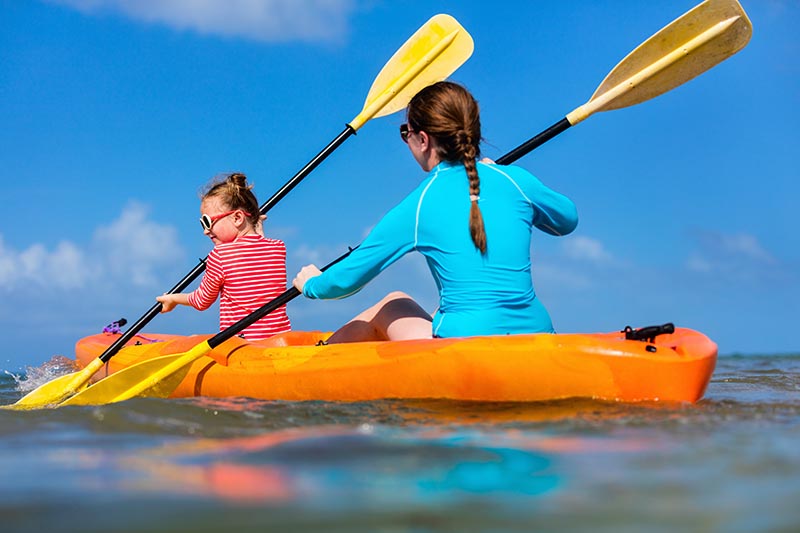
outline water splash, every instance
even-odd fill
[[[12,377],[15,382],[16,388],[19,392],[25,394],[54,379],[67,374],[80,370],[76,361],[62,355],[54,355],[50,360],[37,367],[33,367],[27,366],[23,374],[18,375],[6,370],[5,373]]]

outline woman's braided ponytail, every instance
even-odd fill
[[[470,235],[475,246],[483,255],[487,251],[487,241],[482,214],[479,207],[480,183],[476,162],[480,154],[481,129],[478,104],[472,96],[464,87],[451,82],[443,81],[427,87],[414,96],[409,104],[407,114],[409,124],[414,131],[424,131],[437,140],[438,154],[442,160],[463,163],[469,180],[469,192],[471,204],[469,222]]]

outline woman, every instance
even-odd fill
[[[464,87],[450,82],[439,82],[418,92],[407,107],[407,123],[401,126],[401,135],[417,162],[428,174],[421,184],[375,226],[363,243],[346,258],[323,273],[314,265],[303,267],[292,284],[307,297],[324,299],[345,297],[353,293],[406,253],[416,250],[425,256],[439,290],[440,306],[432,317],[405,293],[393,293],[359,315],[331,336],[328,343],[521,333],[554,332],[550,317],[534,292],[531,276],[530,246],[532,226],[552,235],[566,235],[578,225],[575,206],[568,198],[549,189],[523,168],[478,162],[481,135],[478,103]]]

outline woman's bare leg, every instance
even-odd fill
[[[432,317],[408,295],[402,292],[397,291],[389,294],[376,304],[364,311],[340,328],[328,339],[328,343],[358,342],[380,340],[403,340],[427,338],[432,338]]]

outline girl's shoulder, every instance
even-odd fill
[[[257,234],[252,234],[250,235],[245,235],[231,242],[218,244],[214,249],[217,253],[223,254],[239,250],[243,248],[255,248],[260,247],[281,248],[285,248],[285,243],[279,239],[268,238]]]
[[[285,244],[283,240],[260,236],[259,235],[260,241],[268,246],[273,247],[285,248]]]
[[[256,246],[261,246],[278,247],[285,248],[285,244],[283,240],[268,237],[258,234],[253,234],[244,236],[240,239],[244,244],[248,244]]]
[[[267,244],[271,246],[281,246],[285,247],[286,245],[282,240],[264,236],[265,235],[248,235],[248,237],[252,237],[253,241],[259,243],[263,244]]]

